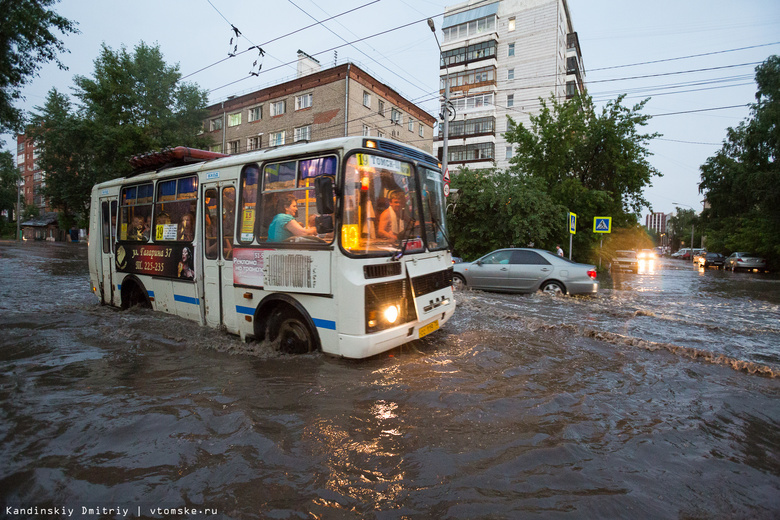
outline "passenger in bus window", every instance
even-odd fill
[[[404,231],[403,210],[405,201],[405,197],[403,193],[399,191],[395,191],[390,194],[389,198],[390,204],[380,215],[378,231],[379,236],[391,240],[397,240],[400,233]]]
[[[272,242],[280,242],[288,239],[294,236],[316,235],[316,229],[311,227],[303,227],[295,218],[297,215],[298,209],[297,200],[293,194],[285,194],[280,197],[277,204],[277,213],[269,227],[268,236],[268,240]]]
[[[144,217],[140,215],[134,215],[132,219],[132,223],[130,231],[128,233],[128,240],[143,241],[148,241],[149,237],[149,226]]]
[[[181,220],[179,224],[178,236],[178,240],[185,241],[192,241],[194,238],[195,225],[194,227],[195,217],[194,213],[190,212],[184,215]]]

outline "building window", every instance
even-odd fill
[[[496,24],[496,15],[491,15],[443,29],[444,42],[475,36],[482,33],[495,30]]]
[[[222,145],[220,144],[215,144],[217,145],[212,145],[209,147],[209,151],[214,152],[221,153],[222,151]]]
[[[479,161],[492,160],[494,156],[494,143],[479,143],[463,146],[452,146],[448,148],[448,162],[451,163],[467,161]],[[443,149],[439,148],[439,154],[441,154]]]
[[[223,125],[223,121],[222,117],[218,117],[210,120],[209,127],[210,131],[215,131],[221,129]]]
[[[513,149],[510,145],[506,147],[505,158],[508,160],[512,158],[513,154]]]
[[[285,144],[285,131],[271,133],[269,143],[270,146],[280,146]]]
[[[411,117],[409,117],[408,122],[408,131],[410,132],[414,132],[414,119]]]
[[[307,141],[311,140],[311,127],[312,126],[308,125],[303,127],[295,128],[294,133],[294,142],[303,141]]]
[[[512,131],[514,130],[516,126],[514,122],[508,117],[507,118],[507,123],[506,128],[507,132]]]
[[[240,142],[239,140],[235,140],[227,143],[228,147],[228,153],[232,155],[234,154],[238,154],[240,151]]]
[[[495,84],[495,67],[484,67],[476,69],[467,70],[440,77],[440,90],[446,89],[445,78],[449,78],[449,82],[451,90],[463,90],[464,86],[474,85]]]
[[[277,116],[281,115],[285,113],[285,102],[283,99],[282,101],[274,102],[271,105],[271,116]]]
[[[259,136],[249,137],[247,140],[247,150],[255,150],[260,149],[262,145],[261,142],[261,137],[263,136],[257,135]]]
[[[511,56],[515,56],[515,43],[509,43],[508,46],[508,56],[513,57]]]
[[[259,120],[263,119],[262,118],[262,105],[260,106],[249,109],[248,116],[248,121],[251,122]]]
[[[514,105],[514,94],[508,94],[507,97],[507,101],[506,106],[509,107],[513,107]]]
[[[370,136],[370,128],[369,126],[364,124],[363,127],[363,136]]]
[[[391,108],[391,115],[390,117],[392,122],[400,125],[402,120],[402,116],[401,111],[395,108]]]
[[[237,112],[239,113],[230,114],[228,117],[228,126],[230,127],[237,126],[241,124],[241,112]]]
[[[377,137],[382,138],[384,138],[384,133],[378,130],[377,133]]]
[[[299,110],[311,107],[312,105],[312,101],[313,97],[312,93],[309,93],[296,97],[296,110]]]
[[[420,137],[424,137],[424,125],[421,123],[419,124],[418,133]]]
[[[366,107],[370,108],[371,106],[371,96],[369,92],[364,91],[363,96],[363,105]]]
[[[378,103],[378,113],[383,116],[384,116],[385,110],[385,105],[383,100],[379,100]]]
[[[511,32],[515,30],[516,26],[516,21],[515,17],[511,17],[508,21],[508,31]]]
[[[490,134],[494,134],[495,121],[495,117],[483,117],[474,119],[452,121],[449,125],[448,131],[451,138]],[[442,138],[443,130],[442,125],[439,125],[439,138]]]
[[[514,78],[514,68],[510,69],[508,69],[508,73],[507,78],[509,80],[513,80]]]

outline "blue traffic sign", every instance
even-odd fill
[[[611,217],[594,217],[594,224],[593,233],[611,233]]]
[[[576,234],[576,221],[577,215],[573,213],[569,212],[569,232],[572,234]]]

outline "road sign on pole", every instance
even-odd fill
[[[594,217],[593,230],[594,233],[611,233],[611,217]]]
[[[569,212],[569,230],[570,234],[576,234],[576,221],[577,215],[573,213]]]

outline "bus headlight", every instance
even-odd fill
[[[387,307],[384,311],[384,317],[387,322],[391,324],[395,323],[399,317],[400,311],[397,305],[392,305]]]

